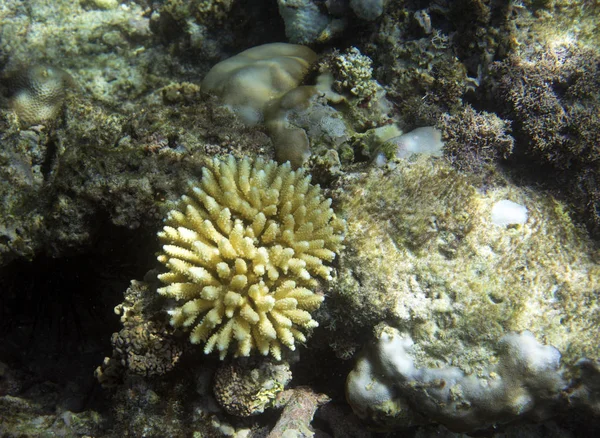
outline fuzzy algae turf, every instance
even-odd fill
[[[282,345],[294,351],[297,342],[306,342],[305,332],[319,325],[310,314],[321,305],[324,297],[314,291],[320,280],[331,280],[331,267],[325,264],[332,261],[341,248],[345,223],[336,217],[330,206],[332,201],[323,197],[320,187],[310,184],[310,179],[302,170],[292,171],[289,163],[280,166],[271,161],[236,160],[231,156],[225,161],[214,160],[211,167],[204,168],[202,179],[168,216],[165,227],[158,235],[164,243],[163,252],[158,259],[170,270],[158,278],[167,285],[157,291],[163,295],[176,300],[181,305],[169,310],[172,326],[191,329],[191,343],[205,343],[204,352],[219,351],[222,360],[236,341],[235,356],[249,356],[253,350],[280,359]]]

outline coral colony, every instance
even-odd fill
[[[307,336],[301,331],[318,326],[309,313],[320,306],[323,296],[312,291],[318,285],[317,278],[330,281],[332,268],[324,264],[332,261],[342,246],[344,222],[337,218],[330,207],[331,200],[323,197],[319,186],[312,185],[303,171],[292,171],[289,164],[278,165],[274,162],[239,160],[230,157],[226,162],[214,161],[210,169],[205,167],[200,184],[181,198],[178,208],[168,214],[166,225],[159,235],[164,244],[159,260],[171,271],[158,276],[168,286],[158,289],[160,293],[183,304],[170,310],[172,326],[191,329],[191,343],[205,343],[204,352],[219,351],[222,360],[235,340],[235,356],[248,356],[253,350],[280,359],[282,345],[294,351],[296,342],[304,342]]]

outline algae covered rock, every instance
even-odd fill
[[[595,237],[600,233],[600,192],[598,184],[600,177],[600,68],[600,53],[595,45],[590,47],[566,38],[540,42],[540,48],[526,52],[516,51],[501,62],[491,64],[490,88],[493,97],[499,105],[499,114],[513,122],[515,141],[515,154],[526,157],[544,167],[538,178],[565,194]]]
[[[384,89],[372,77],[371,60],[354,47],[342,53],[336,51],[320,59],[310,48],[300,45],[280,43],[270,43],[250,48],[213,66],[202,81],[202,91],[214,96],[226,107],[230,109],[249,127],[263,122],[273,143],[276,160],[281,163],[289,161],[294,168],[306,165],[311,157],[318,163],[332,160],[325,158],[332,153],[344,155],[346,161],[353,156],[350,143],[361,140],[361,134],[368,130],[393,123],[390,115],[393,105],[386,99]],[[335,165],[339,165],[339,159],[334,159]]]
[[[444,369],[450,366],[467,376],[489,375],[500,359],[501,340],[511,333],[517,336],[528,330],[534,342],[559,351],[567,375],[579,373],[577,362],[582,358],[597,359],[600,355],[597,339],[600,331],[597,293],[600,287],[600,266],[592,245],[568,217],[561,204],[547,196],[513,186],[506,181],[482,189],[478,179],[470,179],[442,162],[422,157],[411,161],[400,161],[393,170],[371,170],[367,173],[350,175],[345,178],[340,208],[348,222],[346,250],[340,260],[339,282],[332,300],[332,327],[337,329],[335,345],[346,345],[384,320],[410,340],[410,357],[417,369]],[[492,208],[505,198],[527,208],[527,221],[521,225],[495,225],[492,220]],[[377,424],[388,423],[390,413],[382,403],[378,412],[369,411],[368,417]],[[456,425],[457,418],[445,422],[457,429],[469,430],[469,426]],[[411,407],[417,401],[407,396],[407,404],[418,413],[420,409]],[[341,307],[352,319],[336,314]],[[503,420],[508,421],[519,416],[516,412]],[[504,399],[498,397],[489,403],[502,403]],[[432,420],[433,415],[425,415],[425,422]]]
[[[145,14],[143,7],[134,3],[128,3],[126,7],[109,7],[122,2],[100,1],[76,1],[60,0],[49,2],[43,0],[26,1],[17,0],[3,3],[2,26],[0,33],[0,52],[3,59],[3,69],[12,70],[25,64],[38,65],[58,63],[46,78],[46,86],[50,78],[57,86],[65,78],[58,67],[66,68],[83,92],[100,101],[113,104],[115,108],[134,98],[142,96],[155,86],[165,83],[164,75],[169,62],[166,56],[149,47],[152,36],[149,25],[150,20]],[[30,72],[39,79],[44,69]],[[32,104],[31,96],[23,96],[26,105]],[[38,108],[33,115],[39,118],[40,112]]]

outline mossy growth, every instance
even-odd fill
[[[434,250],[451,254],[452,243],[460,241],[471,228],[471,214],[466,207],[475,190],[466,178],[456,178],[456,172],[445,166],[439,166],[434,162],[415,158],[415,165],[407,165],[405,159],[400,165],[404,171],[395,173],[393,178],[385,177],[368,179],[363,189],[371,193],[369,201],[365,207],[366,212],[381,221],[389,223],[389,229],[398,245],[408,248],[417,254]],[[355,197],[347,206],[352,209],[359,207],[353,203],[361,203],[365,200]],[[436,202],[442,198],[446,202]],[[398,219],[401,211],[402,220]]]
[[[462,170],[478,173],[494,172],[497,170],[496,166],[511,155],[514,147],[514,138],[510,135],[511,131],[510,123],[494,114],[487,112],[478,112],[468,104],[452,115],[445,113],[440,117],[436,126],[442,132],[444,143],[444,151],[446,156],[451,159],[454,166]]]

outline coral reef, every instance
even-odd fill
[[[0,413],[0,436],[287,436],[372,437],[369,426],[385,429],[412,427],[399,433],[415,437],[461,437],[447,428],[497,436],[598,436],[600,373],[598,343],[598,248],[570,217],[571,209],[598,231],[598,2],[585,0],[490,1],[486,0],[250,0],[0,0],[0,75],[14,74],[0,103]],[[32,79],[47,78],[58,99],[28,115]],[[442,133],[444,158],[415,156],[426,142],[439,152],[438,130]],[[376,168],[372,155],[388,147],[396,158]],[[164,247],[159,250],[155,233],[161,227]],[[343,216],[349,228],[342,252]],[[539,191],[541,181],[558,199]],[[73,78],[77,92],[63,92]],[[349,373],[351,383],[346,401],[344,383]],[[156,251],[163,263],[159,284]],[[214,89],[208,81],[223,72]]]
[[[371,21],[375,20],[383,14],[385,5],[389,0],[350,0],[349,4],[355,14],[360,18],[364,20]]]
[[[307,160],[310,153],[309,141],[304,131],[290,125],[286,120],[287,112],[294,109],[307,107],[309,99],[317,93],[316,87],[299,86],[317,56],[312,50],[305,46],[279,43],[274,43],[254,47],[217,64],[208,73],[202,83],[202,91],[218,96],[221,101],[230,108],[248,125],[265,122],[275,146],[276,156],[279,162],[290,161],[294,167],[299,167]]]
[[[169,213],[163,230],[158,234],[164,244],[159,260],[170,270],[158,277],[167,285],[157,291],[184,304],[169,310],[172,326],[192,329],[190,337],[192,343],[205,342],[204,353],[218,350],[222,360],[226,356],[233,341],[238,343],[234,356],[248,356],[253,350],[280,359],[282,345],[294,351],[296,342],[303,342],[307,339],[300,329],[310,329],[318,325],[309,312],[318,308],[324,297],[315,291],[319,279],[331,280],[331,268],[323,263],[333,261],[340,249],[345,223],[337,218],[330,207],[331,200],[324,198],[318,186],[313,186],[302,170],[291,171],[289,164],[280,166],[273,162],[240,160],[230,157],[225,162],[215,160],[211,166],[203,169],[203,176],[198,186],[182,197],[177,208]]]
[[[450,17],[454,9],[469,1],[460,1],[436,4],[424,9],[417,9],[418,2],[412,2],[405,6],[392,2],[388,7],[391,11],[382,17],[382,23],[371,36],[371,42],[361,50],[369,55],[377,66],[374,76],[386,89],[388,97],[396,104],[403,122],[409,128],[434,125],[441,114],[459,109],[466,92],[477,88],[477,64],[474,72],[469,70],[464,61],[456,56],[456,47],[452,42],[462,36],[461,31],[454,28],[456,24]],[[461,21],[465,20],[465,13],[456,18]],[[469,15],[475,14],[475,9],[464,8],[469,10]],[[470,46],[472,57],[474,47]],[[471,19],[469,26],[474,23]]]
[[[413,342],[410,336],[388,326],[380,327],[376,341],[358,360],[347,381],[347,397],[355,412],[363,419],[376,419],[375,423],[382,423],[391,428],[406,428],[433,420],[453,430],[470,432],[492,425],[523,417],[538,418],[548,418],[562,396],[566,383],[561,374],[560,353],[553,347],[540,344],[529,331],[521,334],[509,333],[500,339],[494,365],[473,375],[466,375],[458,368],[449,365],[432,368],[420,368],[415,362],[411,354]]]
[[[218,96],[224,104],[229,106],[240,115],[243,120],[250,124],[262,121],[268,105],[272,104],[274,100],[280,98],[289,91],[298,87],[306,74],[310,65],[316,58],[316,54],[310,49],[304,46],[279,43],[274,43],[251,48],[215,65],[202,80],[202,91]]]
[[[445,156],[449,158],[456,168],[470,172],[479,173],[490,171],[500,162],[506,159],[512,154],[515,140],[511,135],[511,123],[499,117],[493,113],[476,111],[473,107],[466,105],[461,110],[452,115],[445,113],[438,120],[436,127],[442,131]]]
[[[361,132],[392,123],[390,118],[391,106],[382,87],[372,78],[371,60],[354,47],[343,53],[335,52],[324,57],[312,69],[319,72],[314,85],[300,85],[306,77],[312,64],[316,61],[317,55],[307,47],[288,44],[266,44],[245,51],[214,66],[203,81],[202,90],[215,95],[247,124],[252,125],[263,121],[273,142],[277,162],[290,162],[294,168],[307,165],[312,155],[312,165],[326,168],[326,172],[334,173],[340,162],[338,155],[343,154],[349,162],[353,156],[351,142],[361,142]]]
[[[123,327],[118,333],[114,333],[111,339],[113,350],[113,356],[105,359],[103,364],[96,371],[96,377],[103,386],[109,387],[118,384],[124,372],[147,377],[162,375],[171,370],[178,361],[182,353],[182,348],[173,337],[165,323],[161,321],[155,321],[148,317],[147,301],[143,297],[149,294],[149,284],[133,280],[125,293],[124,302],[115,307],[115,313],[121,316]]]
[[[551,198],[518,188],[505,180],[487,181],[486,192],[478,193],[481,180],[463,175],[442,162],[422,157],[408,161],[401,160],[391,170],[372,170],[365,174],[346,176],[341,195],[341,208],[348,222],[346,250],[341,258],[337,292],[326,304],[340,306],[356,316],[350,323],[355,327],[372,327],[382,320],[396,321],[400,329],[410,329],[415,343],[426,342],[428,349],[440,349],[440,356],[462,351],[466,336],[472,344],[500,338],[506,331],[529,330],[549,344],[559,349],[565,362],[571,364],[583,357],[596,357],[596,347],[590,340],[589,331],[597,319],[594,292],[599,286],[597,255],[592,244],[568,217],[563,205]],[[500,227],[492,222],[492,211],[497,202],[507,199],[527,208],[527,222],[519,226]],[[465,361],[464,366],[475,367],[478,359],[486,359],[481,350]],[[454,315],[460,309],[469,310],[465,316]],[[528,266],[522,272],[514,266]]]
[[[1,121],[0,141],[3,145],[0,149],[0,195],[4,201],[0,204],[0,266],[16,258],[32,258],[42,245],[44,211],[47,207],[47,189],[44,184],[45,176],[45,165],[52,156],[52,148],[48,146],[50,142],[48,135],[42,131],[34,130],[20,130],[17,119],[11,123],[7,123],[8,116]]]
[[[512,121],[513,129],[516,140],[514,151],[515,159],[533,161],[539,167],[544,166],[543,174],[548,175],[551,168],[551,183],[567,194],[577,210],[585,215],[587,223],[595,234],[600,233],[600,191],[597,186],[600,179],[600,115],[600,55],[596,48],[589,48],[569,39],[564,39],[549,43],[526,54],[512,53],[503,61],[491,65],[490,92],[497,103],[503,116]]]
[[[506,11],[510,19],[505,28],[509,33],[509,38],[504,55],[511,51],[518,50],[527,47],[535,47],[548,42],[564,40],[576,40],[589,47],[597,47],[600,41],[597,31],[597,24],[596,15],[600,6],[595,2],[590,2],[583,0],[529,0],[518,3],[511,4]]]
[[[330,18],[321,12],[317,4],[311,0],[277,0],[279,12],[285,24],[286,35],[292,43],[303,44],[310,44],[324,37],[322,35],[330,24]]]
[[[308,437],[315,435],[315,431],[310,425],[316,410],[322,405],[330,401],[329,397],[324,394],[319,394],[306,387],[299,387],[282,392],[277,398],[277,402],[280,406],[284,406],[283,411],[277,423],[268,436],[270,438],[283,438],[291,436]]]
[[[102,102],[110,104],[115,108],[122,108],[135,97],[140,97],[154,87],[165,83],[166,73],[169,68],[169,55],[149,48],[152,36],[149,26],[149,20],[141,6],[133,2],[127,2],[127,7],[101,8],[87,2],[74,2],[67,0],[48,2],[44,0],[18,0],[5,3],[0,20],[0,50],[3,66],[8,71],[17,70],[24,65],[59,64],[54,66],[68,70],[83,92]]]
[[[46,253],[56,257],[85,248],[94,243],[101,225],[108,222],[119,227],[138,229],[143,233],[154,233],[162,218],[160,209],[166,199],[173,199],[182,193],[188,180],[197,174],[207,154],[244,154],[268,153],[272,151],[267,135],[259,131],[251,131],[240,123],[231,112],[216,105],[209,99],[190,104],[187,96],[180,97],[190,106],[165,105],[162,101],[134,114],[123,114],[97,104],[83,93],[70,93],[66,100],[65,117],[50,126],[22,128],[11,110],[0,109],[0,137],[3,147],[0,151],[0,193],[5,201],[0,205],[0,263],[6,263],[17,257],[31,258],[40,253]]]
[[[165,45],[165,51],[173,55],[170,59],[172,71],[168,74],[169,78],[176,74],[180,81],[203,75],[216,63],[233,54],[247,48],[277,41],[286,42],[284,24],[278,14],[276,2],[267,0],[257,0],[250,3],[237,0],[166,0],[162,2],[154,3],[149,6],[152,11],[149,18],[151,31],[160,42]]]
[[[179,0],[166,0],[160,9],[160,13],[168,13],[173,20],[180,21],[189,20],[192,16],[195,20],[196,24],[222,24],[226,19],[230,13],[235,1],[233,0],[196,0],[187,2]]]
[[[324,56],[318,60],[313,70],[318,73],[315,87],[305,86],[292,91],[281,102],[269,126],[274,143],[277,160],[294,157],[293,152],[306,149],[306,156],[311,158],[307,161],[301,157],[307,166],[311,167],[315,176],[320,180],[329,181],[339,176],[342,162],[349,163],[368,155],[388,138],[400,133],[392,117],[393,112],[391,103],[387,100],[384,89],[372,78],[371,60],[354,47],[342,52],[335,51]],[[290,141],[290,134],[303,141]]]
[[[357,97],[363,101],[368,101],[374,97],[378,90],[378,85],[372,78],[372,62],[370,58],[364,55],[355,47],[352,47],[345,52],[333,57],[332,61],[329,65],[329,71],[333,74],[336,79],[332,87],[340,93],[347,92]]]
[[[377,150],[373,158],[373,163],[378,166],[386,164],[387,160],[398,159],[406,159],[414,155],[442,156],[442,151],[444,144],[442,141],[442,133],[434,127],[420,127],[399,136],[393,137],[385,141],[383,145]]]
[[[343,34],[351,24],[362,20],[369,21],[375,20],[383,14],[387,0],[349,0],[340,0],[321,2],[313,0],[277,0],[279,13],[285,25],[285,35],[291,43],[306,44],[324,43]]]
[[[51,413],[51,409],[48,402],[40,401],[42,394],[30,394],[37,397],[37,401],[17,397],[5,396],[0,396],[0,413],[3,419],[0,430],[4,434],[8,436],[17,436],[40,437],[51,435],[74,436],[96,436],[106,430],[106,422],[97,412],[90,410],[79,413],[66,410],[58,414]],[[53,388],[47,387],[45,392],[50,392]]]
[[[343,52],[335,51],[322,57],[317,64],[322,77],[319,79],[323,82],[331,81],[329,85],[335,94],[330,91],[327,95],[329,99],[340,111],[355,131],[360,132],[383,125],[391,123],[392,104],[387,100],[385,90],[373,77],[372,60],[355,47],[351,47]],[[327,89],[321,85],[320,90]],[[340,106],[341,101],[344,105]]]

